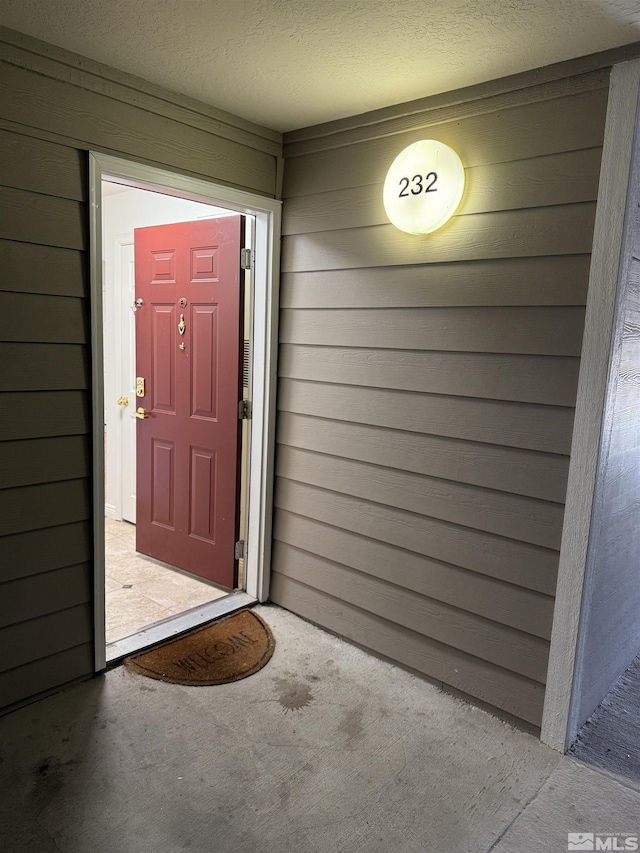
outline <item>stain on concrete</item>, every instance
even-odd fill
[[[361,734],[364,728],[363,723],[363,712],[361,708],[352,708],[347,711],[338,727],[337,731],[347,736],[349,740],[356,738]]]
[[[289,678],[281,678],[277,677],[273,679],[276,686],[276,691],[278,694],[278,701],[286,714],[290,711],[300,711],[311,703],[314,697],[309,687],[305,683]]]
[[[37,808],[41,809],[48,805],[62,789],[69,771],[72,770],[73,760],[62,762],[55,758],[49,757],[44,759],[33,767],[31,772],[32,782],[30,793],[30,798]]]

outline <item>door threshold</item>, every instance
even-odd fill
[[[106,659],[107,665],[112,665],[129,655],[190,630],[215,619],[229,614],[240,609],[258,603],[254,597],[243,591],[237,591],[204,605],[197,607],[155,623],[128,637],[106,644]]]

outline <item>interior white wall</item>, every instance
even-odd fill
[[[580,727],[600,703],[616,680],[640,651],[640,215],[640,156],[637,126],[626,210],[626,217],[619,272],[618,293],[593,514],[587,562],[585,587],[580,628],[575,687],[576,695],[576,728]]]
[[[134,228],[194,220],[200,218],[234,214],[234,212],[214,206],[136,188],[123,189],[121,185],[103,182],[102,208],[103,212],[103,261],[105,298],[104,303],[104,328],[105,426],[107,437],[114,432],[119,414],[116,399],[127,391],[121,388],[121,377],[115,374],[115,329],[120,319],[114,315],[114,294],[118,256],[118,242],[128,237],[132,242]],[[117,475],[118,460],[115,453],[106,453],[106,472],[105,505],[109,511],[119,503],[117,492],[120,487],[120,479]]]

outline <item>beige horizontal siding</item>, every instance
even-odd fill
[[[18,243],[0,238],[0,259],[3,271],[3,293],[47,294],[58,297],[80,297],[88,295],[88,265],[84,253],[72,250],[26,243]]]
[[[88,196],[87,187],[88,175],[84,167],[84,160],[81,152],[73,148],[33,138],[27,135],[9,132],[0,128],[0,185],[53,196],[59,199],[70,199],[82,203]]]
[[[392,271],[385,267],[375,268],[284,273],[281,284],[281,307],[286,308],[402,308],[472,306],[532,306],[585,305],[590,261],[589,254],[546,257],[484,260],[394,267]],[[389,284],[392,274],[393,286]]]
[[[595,204],[591,202],[454,217],[430,241],[418,240],[388,224],[362,229],[354,228],[325,232],[321,241],[314,235],[300,234],[284,238],[282,250],[282,270],[288,272],[360,268],[424,263],[428,264],[469,260],[543,256],[589,253],[591,245],[595,215]]]
[[[0,442],[0,489],[66,480],[76,480],[91,476],[91,449],[88,437],[82,435]]]
[[[8,187],[0,187],[0,231],[4,239],[74,249],[86,249],[88,240],[87,214],[83,203],[67,199],[62,199]]]
[[[90,507],[89,480],[81,479],[3,489],[0,493],[0,536],[13,534],[45,527],[56,526],[90,518]]]
[[[284,567],[283,574],[292,579],[338,598],[342,601],[357,606],[363,601],[367,601],[367,611],[456,649],[480,656],[485,660],[544,684],[549,643],[541,639],[469,613],[407,590],[396,584],[385,582],[298,549],[293,553],[290,546],[278,543],[274,550],[274,560]]]
[[[5,672],[0,672],[0,696],[2,697],[3,707],[8,708],[61,687],[87,675],[93,669],[93,642],[86,642],[78,646],[56,653],[51,654]]]
[[[90,366],[86,257],[88,234],[86,155],[80,150],[0,130],[0,260],[3,272],[0,294],[0,356],[3,366],[0,386],[0,706],[8,707],[62,684],[87,676],[93,669],[92,545],[90,528],[89,377]]]
[[[0,257],[4,269],[0,294],[0,356],[4,365],[0,385],[0,706],[10,706],[57,686],[88,675],[93,671],[93,585],[89,424],[90,362],[86,259],[88,236],[86,155],[79,150],[4,131],[0,133]]]
[[[369,347],[349,347],[281,344],[279,360],[279,372],[281,377],[320,382],[335,382],[366,387],[416,391],[420,392],[565,406],[572,406],[576,398],[579,358],[510,355],[416,350],[385,350]]]
[[[2,214],[0,221],[0,255],[3,265],[3,281],[0,296],[0,352],[5,368],[0,381],[0,459],[2,463],[1,490],[0,581],[4,623],[13,625],[2,641],[23,644],[26,657],[10,661],[2,654],[0,666],[13,670],[3,676],[3,706],[49,688],[29,683],[25,667],[32,671],[38,655],[49,658],[58,647],[71,662],[75,646],[84,649],[92,638],[88,588],[91,579],[89,517],[88,395],[89,368],[87,307],[81,297],[86,295],[86,262],[80,250],[86,248],[86,163],[80,151],[5,132],[0,135],[3,167],[0,171]],[[74,634],[74,621],[51,623],[58,612],[82,614],[82,633]],[[63,677],[65,682],[89,673],[70,668]],[[49,643],[46,636],[55,630],[62,635]],[[39,669],[44,683],[52,685]]]
[[[7,292],[0,294],[0,336],[3,341],[38,343],[42,342],[74,344],[88,344],[89,325],[86,301],[77,297],[55,296],[40,294]]]
[[[189,126],[199,127],[220,136],[276,155],[280,154],[282,137],[280,133],[201,102],[90,59],[4,27],[0,27],[0,58],[10,64],[29,69],[40,75],[72,83],[90,92],[95,92]]]
[[[0,628],[33,619],[62,610],[88,603],[92,597],[89,568],[85,563],[7,582],[2,585],[2,597],[0,601]]]
[[[530,72],[490,81],[462,89],[420,99],[288,132],[285,139],[285,151],[288,158],[412,131],[420,127],[430,128],[454,119],[458,121],[474,116],[486,115],[532,104],[608,87],[611,64],[622,60],[622,56],[615,51],[581,58],[570,63],[560,63]],[[627,58],[635,57],[638,52],[635,48]]]
[[[83,148],[97,147],[159,164],[267,194],[274,194],[276,159],[273,155],[239,143],[198,127],[191,127],[100,93],[87,90],[67,82],[36,74],[2,61],[0,71],[4,94],[1,118],[26,127],[32,126],[82,143]]]
[[[499,113],[492,112],[434,124],[416,122],[416,127],[400,134],[391,134],[304,154],[285,145],[286,161],[284,191],[285,198],[382,182],[388,168],[399,150],[422,138],[434,138],[454,148],[467,168],[589,149],[602,146],[608,91],[606,87],[509,108]]]
[[[3,651],[0,672],[5,672],[39,659],[92,641],[93,619],[92,608],[85,603],[30,620],[0,628],[0,647]]]
[[[573,420],[573,410],[568,408],[449,396],[331,384],[281,379],[278,404],[280,410],[291,412],[436,435],[560,454],[569,454]]]
[[[0,576],[3,581],[15,580],[56,569],[88,562],[93,558],[92,530],[90,522],[82,521],[0,537]]]
[[[524,495],[556,502],[563,502],[566,491],[569,458],[565,456],[541,453],[498,445],[465,441],[422,433],[280,411],[278,418],[277,440],[281,445],[306,449],[376,464],[384,463],[389,468],[410,471],[461,483],[467,483],[501,491]]]
[[[79,344],[61,344],[8,342],[0,344],[0,364],[11,364],[11,371],[6,371],[0,381],[0,386],[4,391],[25,390],[55,390],[88,389],[90,366],[88,362],[87,348]]]
[[[0,393],[0,421],[2,425],[3,440],[10,440],[56,436],[85,434],[89,432],[90,417],[89,410],[89,400],[86,392],[75,391],[12,392]]]
[[[425,516],[405,510],[281,478],[276,483],[275,502],[276,507],[408,550],[507,582],[549,595],[554,593],[557,573],[558,555],[557,551]],[[402,571],[400,558],[397,571]]]
[[[428,308],[415,309],[397,308],[357,310],[351,309],[283,309],[280,334],[282,343],[311,344],[338,346],[481,352],[491,352],[567,356],[580,356],[585,309],[575,306],[549,307],[492,307]]]
[[[408,510],[421,516],[448,521],[468,527],[559,550],[564,511],[562,505],[477,487],[405,471],[398,471],[383,465],[375,465],[284,446],[278,452],[276,472],[279,477],[355,497],[360,497],[376,503]]]
[[[592,201],[597,199],[599,166],[603,149],[597,148],[469,168],[465,172],[465,192],[457,216]],[[382,200],[382,182],[360,187],[344,188],[291,198],[284,210],[283,234],[288,235],[380,225],[388,223]]]
[[[607,95],[607,72],[599,70],[543,84],[526,74],[519,90],[511,85],[467,102],[453,94],[319,127],[294,132],[285,138],[285,187],[278,402],[273,600],[375,651],[535,725],[540,723],[571,444]],[[382,203],[382,185],[389,164],[403,147],[427,137],[452,145],[465,165],[466,189],[458,212],[442,229],[420,238],[402,233],[388,223]]]
[[[401,579],[401,588],[432,597],[466,611],[544,639],[550,640],[554,601],[552,597],[462,568],[346,530],[284,510],[277,513],[274,536],[277,541],[396,585]],[[278,559],[275,564],[286,566],[295,560]]]

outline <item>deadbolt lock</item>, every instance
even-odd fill
[[[143,377],[136,377],[136,396],[141,397],[145,397],[145,381]]]

